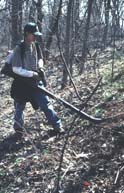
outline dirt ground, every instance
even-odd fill
[[[48,125],[44,115],[42,112],[33,110],[30,104],[27,104],[24,114],[25,116],[25,123],[24,136],[22,140],[16,141],[13,137],[14,132],[13,127],[13,118],[14,112],[13,101],[10,97],[10,88],[12,80],[1,75],[0,76],[0,158],[0,193],[124,193],[124,130],[124,122],[123,109],[124,103],[123,98],[114,98],[115,96],[106,101],[102,97],[101,91],[99,88],[87,105],[83,110],[90,114],[105,117],[112,117],[111,118],[98,124],[87,121],[79,117],[75,118],[76,115],[57,101],[51,100],[55,109],[62,120],[66,133],[59,137],[49,135],[48,131],[52,127]],[[47,88],[77,107],[80,108],[82,103],[77,97],[71,84],[64,89],[60,90],[60,85],[62,73],[62,67],[57,62],[53,65],[49,62],[47,67],[48,83]],[[88,94],[91,92],[98,81],[98,78],[93,71],[93,75],[89,76],[87,72],[85,75],[75,76],[74,79],[77,88],[85,103]],[[93,108],[99,105],[99,108]]]

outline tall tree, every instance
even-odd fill
[[[84,66],[87,55],[88,50],[87,45],[87,43],[89,35],[90,20],[91,19],[92,7],[94,0],[88,0],[87,12],[87,16],[85,28],[83,40],[82,56],[82,60],[80,68],[80,73],[82,73],[84,69]]]
[[[22,6],[23,0],[12,0],[11,4],[12,6],[11,16],[12,20],[12,47],[14,47],[18,41],[20,38],[21,40],[21,38],[20,34],[21,35],[22,19]]]
[[[110,17],[109,19],[110,6],[111,0],[104,0],[105,16],[105,24],[103,37],[104,49],[106,46],[107,35],[108,33],[109,21]]]
[[[63,0],[61,0],[59,1],[59,5],[60,6],[56,7],[58,5],[58,1],[54,0],[54,7],[51,18],[50,23],[49,29],[50,29],[47,34],[46,47],[45,45],[46,49],[46,59],[49,55],[49,52],[53,37],[54,33],[55,34],[58,27],[58,24],[61,13],[62,6]]]
[[[72,11],[74,0],[69,0],[67,10],[66,25],[66,32],[65,43],[66,41],[65,46],[65,55],[64,53],[66,65],[68,68],[69,70],[70,68],[70,61],[71,45],[71,40],[72,34],[71,32],[72,28],[71,30],[72,16]],[[63,71],[63,75],[62,84],[62,88],[64,88],[66,86],[68,74],[66,69],[64,66]]]
[[[121,21],[120,16],[120,11],[119,6],[120,8],[119,4],[120,6],[120,2],[123,2],[119,0],[112,0],[113,5],[113,9],[112,14],[115,20],[115,24],[116,22],[115,26],[117,35],[119,36],[120,32],[120,25]],[[114,21],[113,22],[114,24]]]

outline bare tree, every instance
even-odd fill
[[[110,19],[109,16],[110,9],[111,7],[110,6],[111,0],[104,0],[105,16],[105,25],[103,37],[104,49],[106,46],[107,34],[108,34],[109,20]]]
[[[22,20],[22,4],[23,0],[12,0],[12,9],[11,13],[12,21],[12,47],[14,47],[19,39],[21,38],[20,33],[21,35]]]
[[[71,34],[72,36],[71,31],[71,24],[72,12],[73,2],[74,2],[73,0],[69,0],[68,6],[67,8],[67,12],[66,27],[66,32],[65,43],[66,41],[65,46],[65,55],[64,53],[66,64],[70,70],[70,58],[71,42]],[[68,75],[67,72],[66,68],[63,68],[63,75],[62,84],[62,88],[64,88],[66,86],[67,80]]]
[[[57,45],[55,36],[59,26],[59,36],[61,36],[61,47],[63,47],[65,59],[68,66],[71,74],[73,73],[73,69],[74,57],[76,54],[81,56],[80,73],[82,73],[84,68],[85,63],[87,58],[88,50],[95,47],[97,48],[104,44],[104,49],[107,45],[107,42],[112,44],[112,38],[114,34],[113,25],[116,29],[115,40],[121,35],[123,38],[123,23],[124,15],[123,8],[124,2],[121,0],[87,0],[83,1],[79,0],[72,0],[70,3],[70,0],[53,0],[55,1],[49,0],[4,0],[4,3],[0,5],[0,10],[3,12],[0,16],[0,26],[2,26],[1,31],[5,31],[9,34],[9,30],[6,30],[6,26],[4,26],[2,22],[2,18],[4,17],[4,25],[6,17],[11,26],[11,35],[12,45],[13,47],[20,38],[21,40],[22,25],[29,21],[34,21],[38,23],[40,31],[44,33],[43,39],[40,39],[41,44],[46,50],[46,57],[48,57],[50,52],[51,44],[54,45],[55,50]],[[63,79],[65,86],[67,81],[67,73],[64,68],[63,75]],[[1,38],[3,42],[5,38]],[[111,42],[109,41],[111,37]]]
[[[92,7],[94,0],[88,0],[88,1],[87,16],[85,28],[83,41],[82,56],[82,60],[80,68],[80,73],[82,73],[84,69],[84,66],[88,50],[87,46],[88,36],[89,38],[89,33],[90,21],[91,17]]]
[[[56,7],[58,3],[56,0],[54,0],[54,7],[51,18],[50,23],[49,29],[50,29],[47,33],[46,47],[45,45],[46,49],[46,58],[48,58],[49,54],[50,47],[52,42],[53,36],[55,34],[58,27],[58,25],[59,19],[61,14],[62,4],[63,1],[61,0],[59,1],[59,5],[60,6]]]

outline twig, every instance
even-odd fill
[[[63,161],[64,153],[68,142],[70,131],[72,130],[72,126],[73,127],[75,122],[78,117],[79,116],[75,116],[69,128],[65,137],[64,145],[63,146],[60,158],[60,161],[58,169],[57,181],[55,189],[53,192],[54,193],[58,193],[59,192],[60,182],[60,177],[61,169]]]
[[[61,179],[64,179],[65,176],[71,167],[71,165],[69,165],[65,171]]]
[[[120,175],[124,168],[124,166],[120,169],[118,169],[114,183],[114,185],[116,185],[119,179]]]
[[[118,169],[114,183],[114,186],[116,184],[119,177],[120,170]]]

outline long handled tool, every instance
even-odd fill
[[[48,96],[53,99],[55,99],[61,102],[65,107],[69,108],[74,112],[78,114],[80,116],[85,119],[98,124],[99,123],[103,120],[102,119],[93,117],[94,116],[89,115],[86,113],[80,110],[68,102],[62,99],[57,97],[52,93],[46,89],[42,86],[38,85],[38,88]]]
[[[97,124],[102,122],[103,120],[104,119],[97,118],[90,115],[89,115],[83,111],[77,108],[68,102],[60,98],[59,98],[49,91],[41,84],[39,84],[37,85],[35,80],[31,78],[18,77],[19,79],[29,86],[36,89],[38,87],[43,93],[51,98],[56,100],[60,102],[66,107],[70,109],[74,112],[78,114],[81,117],[85,119],[95,123]]]

